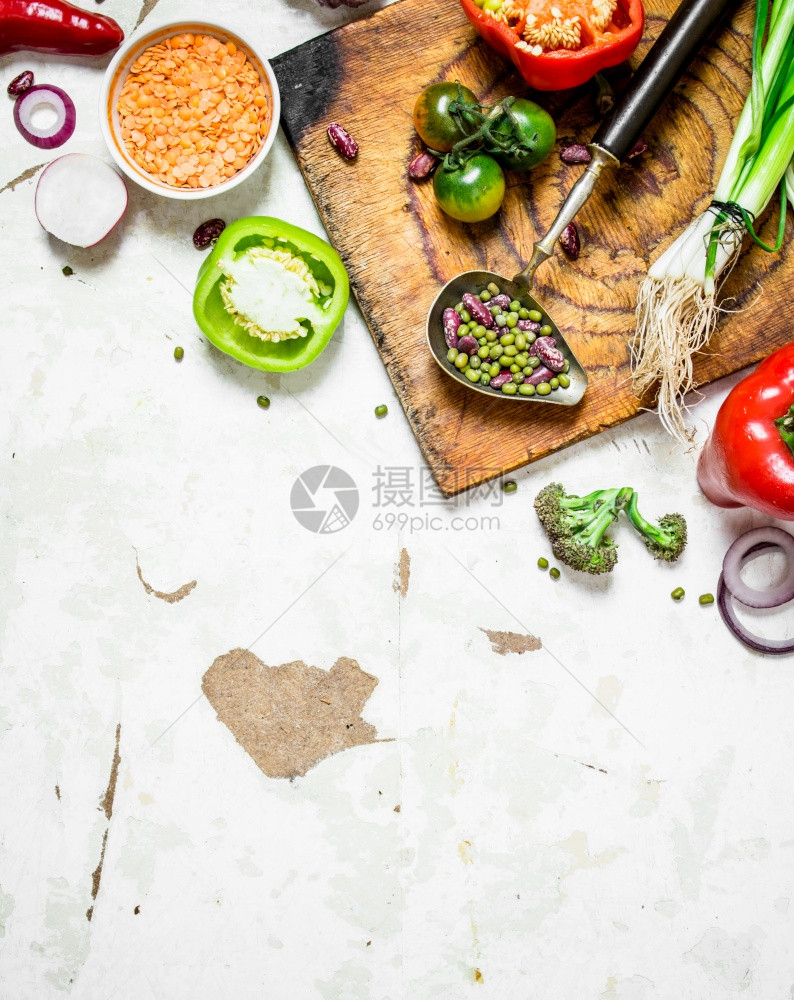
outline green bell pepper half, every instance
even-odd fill
[[[265,371],[284,372],[300,369],[314,361],[324,349],[342,318],[349,299],[349,280],[343,263],[331,245],[308,231],[272,217],[255,216],[238,219],[223,230],[214,247],[199,269],[193,300],[193,312],[198,326],[214,346],[242,363]],[[265,255],[276,252],[296,258],[307,266],[314,285],[321,290],[309,310],[313,315],[293,317],[302,321],[308,334],[289,339],[265,340],[251,333],[237,321],[222,293],[224,285],[228,290],[230,272],[251,260],[246,253],[256,248]],[[279,266],[268,263],[272,278]],[[284,277],[296,284],[295,276],[284,273]],[[284,290],[284,299],[288,298],[288,290]]]

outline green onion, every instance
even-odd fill
[[[752,83],[710,206],[698,216],[654,264],[640,286],[637,307],[637,331],[632,346],[633,384],[640,397],[657,387],[659,418],[667,430],[682,443],[690,440],[684,419],[683,397],[694,385],[693,356],[707,344],[719,316],[717,296],[722,278],[729,273],[740,252],[745,234],[764,250],[775,253],[782,246],[787,201],[794,199],[794,0],[775,0],[770,16],[769,0],[757,0],[752,53]],[[755,221],[764,211],[780,187],[781,216],[775,245],[766,245],[756,236]],[[762,38],[768,23],[766,43]]]

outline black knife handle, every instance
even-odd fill
[[[615,105],[594,136],[592,143],[610,152],[619,162],[624,159],[720,19],[737,0],[683,0],[642,62]]]

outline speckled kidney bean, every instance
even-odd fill
[[[576,259],[580,252],[580,239],[577,227],[574,222],[570,222],[559,238],[560,245],[568,257],[572,259]]]
[[[556,346],[555,341],[553,337],[541,337],[536,340],[532,346],[532,354],[538,357],[545,366],[553,372],[559,372],[563,370],[565,363],[564,357]]]
[[[356,157],[358,150],[358,145],[349,133],[337,122],[332,122],[327,128],[328,137],[331,143],[340,153],[346,159],[351,160]]]
[[[199,250],[206,248],[217,239],[225,228],[226,224],[223,219],[210,219],[199,225],[193,235],[193,243],[195,248]]]
[[[576,164],[589,163],[591,160],[591,155],[586,146],[582,144],[573,144],[564,148],[560,152],[560,157],[563,162],[567,164]]]
[[[458,331],[462,321],[458,313],[452,308],[446,308],[443,313],[443,322],[444,334],[446,343],[449,348],[457,348],[459,340]]]
[[[537,385],[543,382],[547,382],[554,376],[554,372],[544,365],[540,365],[532,374],[525,379],[526,384]]]
[[[435,170],[439,162],[437,158],[427,151],[423,151],[416,156],[410,163],[408,172],[411,179],[416,180],[424,179],[430,176]]]
[[[505,369],[491,379],[490,384],[492,388],[501,388],[501,386],[513,380],[513,373],[510,372],[509,369]]]
[[[34,75],[32,71],[24,71],[13,79],[9,84],[7,88],[8,96],[17,97],[27,92],[34,83]]]
[[[531,333],[538,334],[541,328],[541,324],[531,320],[519,320],[516,325],[516,329],[526,333]]]
[[[509,306],[511,301],[510,296],[504,293],[493,296],[488,302],[488,306],[496,306],[502,309],[507,309]]]
[[[492,327],[494,322],[493,317],[488,307],[476,296],[471,293],[464,293],[462,300],[465,308],[471,316],[478,323],[488,328]]]
[[[457,345],[458,350],[471,356],[477,353],[479,346],[477,340],[472,336],[467,334],[459,339]]]

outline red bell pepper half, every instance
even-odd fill
[[[477,32],[496,51],[512,60],[524,80],[534,89],[550,91],[563,90],[584,84],[602,70],[617,65],[630,57],[641,41],[644,25],[644,13],[642,0],[619,0],[611,20],[603,30],[596,30],[588,24],[583,31],[582,46],[575,49],[560,48],[535,54],[518,45],[522,40],[523,22],[512,27],[483,10],[472,0],[460,0],[463,10]],[[556,4],[557,8],[568,7],[569,3],[564,1]],[[555,7],[554,0],[549,0],[549,7]]]
[[[82,9],[62,0],[0,0],[0,55],[13,50],[28,50],[69,55],[104,55],[116,49],[124,39],[123,31],[116,21],[109,17]]]
[[[779,519],[794,520],[794,341],[772,354],[730,392],[719,411],[711,435],[699,457],[697,475],[701,490],[712,503],[727,508],[747,506]]]

